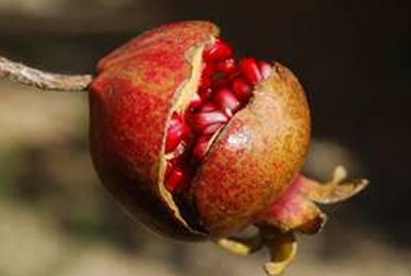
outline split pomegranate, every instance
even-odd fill
[[[162,26],[140,36],[106,56],[98,63],[98,74],[90,88],[90,136],[93,161],[102,182],[126,211],[160,233],[179,239],[192,240],[212,239],[221,246],[239,254],[250,254],[264,245],[270,249],[271,261],[264,267],[270,275],[281,273],[295,255],[296,247],[294,232],[317,233],[327,219],[314,202],[331,203],[346,199],[361,190],[366,185],[366,180],[356,180],[340,185],[346,173],[341,167],[335,171],[333,179],[323,185],[302,175],[300,171],[304,161],[310,137],[310,123],[309,108],[302,88],[295,76],[287,68],[276,62],[262,61],[252,57],[237,57],[232,47],[222,39],[216,26],[207,22],[182,22]],[[250,238],[232,238],[235,234],[252,225],[258,228],[258,233]]]
[[[254,85],[270,76],[271,66],[268,62],[259,62],[253,58],[242,58],[237,62],[234,58],[234,52],[231,46],[217,38],[213,43],[204,49],[203,57],[202,73],[198,91],[192,98],[188,108],[182,112],[173,114],[167,129],[166,144],[165,150],[167,162],[167,167],[170,171],[166,171],[165,186],[171,193],[180,193],[185,191],[192,179],[188,176],[193,176],[205,154],[214,134],[218,133],[241,108],[245,107],[252,96]]]

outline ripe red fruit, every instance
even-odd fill
[[[336,171],[334,179],[324,185],[300,175],[300,171],[306,155],[310,137],[310,123],[309,108],[302,88],[295,76],[286,68],[278,63],[269,63],[249,58],[240,59],[237,66],[232,47],[220,39],[217,27],[209,22],[184,22],[166,25],[145,33],[103,58],[98,65],[98,74],[90,89],[90,134],[93,162],[102,181],[124,209],[158,232],[176,238],[188,240],[212,239],[223,247],[240,254],[249,254],[264,245],[269,247],[273,259],[264,267],[270,275],[280,273],[295,255],[294,232],[316,233],[325,222],[325,216],[313,202],[328,203],[351,197],[366,185],[364,180],[339,185],[345,173],[341,168]],[[250,240],[235,239],[231,236],[251,225],[258,227],[258,234]]]

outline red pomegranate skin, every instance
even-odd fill
[[[162,195],[159,177],[159,169],[163,148],[167,120],[170,116],[171,106],[176,93],[184,82],[190,77],[192,68],[185,55],[193,46],[208,43],[210,38],[218,35],[218,30],[215,25],[207,22],[183,22],[165,25],[143,34],[103,58],[98,64],[98,74],[94,80],[89,91],[90,107],[90,139],[92,159],[98,174],[105,186],[123,208],[129,213],[155,230],[170,237],[187,240],[205,238],[205,233],[191,229],[178,213]]]
[[[259,222],[259,215],[280,197],[285,188],[289,186],[293,177],[299,172],[304,161],[310,137],[310,118],[308,105],[302,88],[295,76],[282,65],[275,63],[272,68],[272,72],[269,78],[257,85],[252,99],[248,105],[233,117],[211,148],[201,166],[193,187],[200,216],[207,231],[214,236],[228,236],[235,233],[248,225]]]

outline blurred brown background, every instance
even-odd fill
[[[0,54],[49,71],[68,73],[91,73],[98,58],[144,30],[170,21],[192,19],[212,20],[221,26],[225,38],[233,43],[240,54],[253,53],[260,58],[270,57],[287,65],[298,75],[306,90],[312,107],[314,126],[314,139],[306,168],[307,174],[325,178],[336,164],[346,164],[353,176],[366,175],[373,184],[362,194],[349,202],[328,209],[331,218],[322,234],[315,237],[301,237],[299,257],[286,275],[332,275],[411,276],[411,187],[410,183],[411,129],[411,1],[320,1],[220,1],[166,0],[0,0]],[[263,253],[250,258],[233,256],[210,244],[185,244],[163,239],[126,217],[102,188],[93,170],[87,150],[87,94],[39,92],[10,82],[0,81],[0,276],[62,275],[67,276],[111,275],[115,276],[138,275],[264,275],[260,266],[267,256]]]

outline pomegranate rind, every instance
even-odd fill
[[[194,181],[192,189],[194,197],[204,228],[213,236],[229,236],[251,224],[258,222],[258,216],[268,208],[282,193],[302,167],[307,151],[310,138],[310,117],[308,104],[301,85],[291,71],[278,63],[274,63],[270,77],[256,86],[253,97],[248,105],[234,116],[214,142],[206,156]]]
[[[206,234],[191,227],[182,217],[177,206],[163,185],[165,136],[168,122],[176,99],[181,89],[196,69],[192,67],[186,55],[195,47],[209,43],[218,33],[217,27],[210,22],[183,22],[165,25],[145,33],[109,54],[98,63],[98,74],[91,85],[89,93],[90,105],[90,139],[92,158],[98,174],[104,185],[126,211],[153,229],[170,237],[188,240],[205,238]]]

